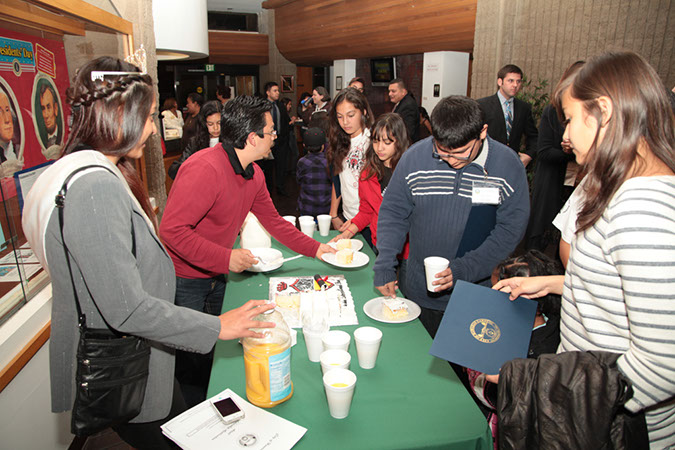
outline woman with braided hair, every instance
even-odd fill
[[[102,57],[88,63],[79,70],[68,93],[73,112],[73,126],[61,158],[39,177],[27,197],[23,214],[23,227],[28,240],[43,266],[51,275],[53,298],[50,347],[50,371],[53,412],[69,411],[73,406],[78,327],[74,291],[76,291],[89,328],[111,328],[123,334],[145,338],[151,346],[148,381],[140,414],[129,422],[112,427],[122,438],[135,448],[172,448],[174,444],[162,436],[160,425],[187,408],[174,379],[174,348],[207,354],[218,339],[232,339],[249,336],[263,337],[248,328],[274,325],[251,321],[254,316],[272,308],[263,301],[253,301],[218,317],[175,306],[175,275],[172,262],[156,234],[157,223],[146,192],[134,168],[134,160],[142,157],[147,140],[156,133],[156,100],[151,78],[132,65],[111,57]],[[87,166],[95,166],[80,171],[70,180],[63,210],[63,234],[53,199],[70,174]]]

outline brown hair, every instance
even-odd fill
[[[350,136],[343,130],[338,121],[337,116],[337,107],[345,101],[350,103],[361,112],[366,111],[362,118],[363,122],[363,129],[370,129],[373,124],[373,115],[366,97],[357,89],[348,87],[340,91],[336,97],[329,113],[330,120],[329,147],[326,155],[328,162],[333,168],[333,174],[339,174],[342,170],[343,162],[349,151],[351,143]]]
[[[323,102],[329,102],[331,98],[330,99],[330,95],[325,87],[321,86],[316,86],[313,90],[317,92],[320,95]]]
[[[133,194],[153,223],[157,232],[157,220],[149,200],[148,194],[136,171],[134,163],[124,156],[138,144],[151,111],[154,94],[151,77],[141,74],[137,67],[115,58],[102,57],[89,62],[79,69],[67,93],[68,101],[72,108],[72,128],[61,156],[78,151],[92,149],[108,155],[121,157],[116,165],[122,173]],[[130,72],[123,75],[107,75],[102,79],[92,80],[91,71],[122,72]]]
[[[373,127],[370,145],[366,152],[365,159],[365,166],[360,179],[366,180],[372,176],[377,176],[378,180],[382,180],[385,168],[384,163],[377,155],[374,149],[373,142],[377,140],[389,139],[395,141],[395,152],[391,160],[391,169],[394,170],[403,154],[408,148],[410,144],[406,127],[400,115],[395,113],[386,113],[378,117]]]
[[[164,100],[162,111],[163,110],[169,110],[173,108],[175,106],[177,109],[177,102],[175,98],[171,97]]]
[[[638,153],[638,147],[644,145],[658,159],[675,171],[675,153],[672,146],[675,141],[675,117],[670,107],[666,89],[655,71],[644,58],[632,52],[609,52],[596,57],[587,62],[576,75],[568,91],[571,97],[582,102],[584,111],[598,121],[598,128],[588,153],[586,164],[588,171],[585,183],[585,199],[577,220],[577,233],[592,226],[602,215],[613,196],[625,180],[640,173],[644,168],[645,162]],[[612,114],[605,124],[604,139],[598,140],[604,117],[597,99],[603,96],[609,98],[612,104]]]
[[[517,66],[513,64],[507,64],[500,69],[497,75],[497,79],[504,79],[508,73],[514,73],[518,74],[522,77],[521,78],[525,75],[523,75],[523,71]]]
[[[574,80],[574,76],[578,73],[585,63],[585,61],[581,60],[573,63],[566,69],[554,90],[553,97],[551,102],[557,113],[560,123],[565,123],[565,119],[562,106],[562,95],[572,84]]]

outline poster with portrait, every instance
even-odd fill
[[[43,155],[48,160],[56,159],[60,154],[63,144],[64,133],[63,108],[57,87],[51,77],[40,74],[35,77],[34,87],[32,92],[33,118],[33,122],[38,140],[40,144]]]
[[[66,92],[69,86],[69,79],[63,41],[36,37],[0,28],[0,151],[0,180],[5,198],[16,196],[14,174],[58,158],[63,145],[67,139],[70,114],[70,108],[66,100]]]

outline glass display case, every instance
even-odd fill
[[[49,283],[49,278],[46,272],[42,268],[25,238],[21,224],[20,194],[16,195],[16,189],[13,178],[5,178],[0,181],[0,189],[2,204],[0,211],[0,321],[0,326],[29,301],[32,297]]]

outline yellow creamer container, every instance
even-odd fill
[[[249,401],[258,407],[271,408],[289,399],[293,393],[293,384],[291,380],[290,360],[291,354],[291,338],[290,331],[281,314],[276,309],[256,316],[253,320],[276,323],[276,327],[263,329],[253,329],[266,335],[262,338],[243,338],[242,343],[244,350],[244,357],[246,380],[246,394]]]

